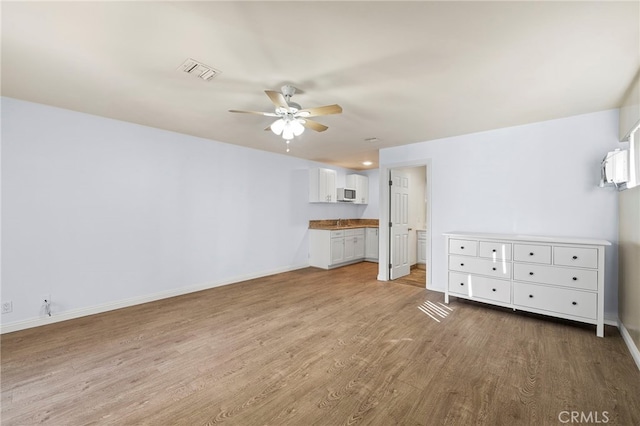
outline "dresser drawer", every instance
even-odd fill
[[[551,246],[543,245],[514,244],[513,255],[514,260],[517,261],[545,264],[551,264]]]
[[[597,268],[598,264],[598,254],[597,249],[593,248],[558,247],[555,247],[553,254],[553,263],[559,265],[592,268]]]
[[[593,270],[570,268],[528,264],[514,263],[514,280],[541,283],[575,288],[587,290],[597,290],[598,280],[597,271]]]
[[[597,294],[576,290],[562,289],[540,285],[521,283],[514,283],[513,288],[513,302],[516,307],[520,306],[532,308],[568,315],[591,319],[597,319]]]
[[[335,238],[344,237],[344,231],[342,230],[333,230],[335,231],[330,231],[330,236],[331,238]]]
[[[498,259],[511,260],[511,251],[512,245],[509,243],[491,242],[479,241],[479,256],[485,258]]]
[[[452,254],[472,256],[477,256],[477,241],[471,240],[449,239],[449,253]]]
[[[496,301],[504,303],[511,303],[511,285],[510,281],[501,280],[492,278],[474,276],[472,279],[472,284],[470,288],[472,297]]]
[[[494,277],[510,279],[511,275],[511,263],[503,260],[496,260],[476,258],[460,256],[449,256],[449,270],[474,274],[486,275]]]
[[[456,272],[449,272],[448,287],[448,292],[468,296],[469,281],[470,275],[468,274]]]
[[[448,288],[450,293],[459,294],[471,298],[483,299],[505,303],[511,303],[511,285],[510,281],[496,279],[455,272],[450,272],[449,277]]]

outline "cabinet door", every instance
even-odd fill
[[[363,232],[362,234],[354,236],[354,255],[355,259],[364,259],[365,255],[365,236]]]
[[[359,176],[358,181],[359,179],[359,185],[356,192],[357,199],[358,203],[363,204],[368,204],[368,177],[364,176]]]
[[[329,169],[322,169],[321,182],[321,193],[326,201],[331,202],[336,202],[336,171]]]
[[[336,177],[337,173],[335,170],[323,168],[310,169],[309,178],[309,186],[310,202],[336,202]]]
[[[344,237],[338,238],[331,238],[331,265],[338,264],[344,262]]]
[[[368,177],[366,176],[354,174],[351,174],[346,176],[346,187],[351,188],[356,190],[356,198],[354,204],[368,204]]]
[[[344,261],[350,261],[354,259],[355,259],[355,237],[353,236],[347,236],[344,240]]]
[[[378,228],[367,228],[366,239],[366,250],[365,257],[368,259],[378,259],[379,255],[378,251],[379,249],[379,245]]]
[[[422,238],[418,238],[418,257],[417,262],[421,264],[426,264],[426,239]]]

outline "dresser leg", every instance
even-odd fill
[[[600,321],[597,325],[597,333],[596,333],[598,337],[604,337],[604,324],[601,322]]]
[[[446,292],[445,295],[444,300],[446,304],[449,304],[449,296]]]

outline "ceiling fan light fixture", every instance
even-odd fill
[[[287,123],[285,126],[283,131],[282,134],[283,139],[288,140],[289,140],[293,139],[294,135],[294,133],[290,123]]]
[[[273,133],[277,135],[278,135],[282,134],[286,124],[284,120],[282,119],[278,119],[270,126]]]
[[[307,127],[316,132],[322,132],[328,129],[328,127],[308,118],[333,114],[338,114],[342,112],[342,108],[336,104],[304,109],[298,104],[291,101],[291,96],[296,93],[296,89],[290,85],[282,86],[282,93],[271,90],[265,90],[265,92],[275,107],[275,112],[263,112],[240,110],[229,110],[229,112],[238,113],[247,113],[278,118],[264,130],[270,129],[275,134],[288,141],[292,140],[296,136],[301,136]]]
[[[291,126],[294,134],[295,136],[299,136],[303,133],[305,129],[301,121],[301,120],[296,119],[291,122]]]

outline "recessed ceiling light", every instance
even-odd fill
[[[365,166],[369,166],[373,164],[371,161],[364,161],[361,163]]]

